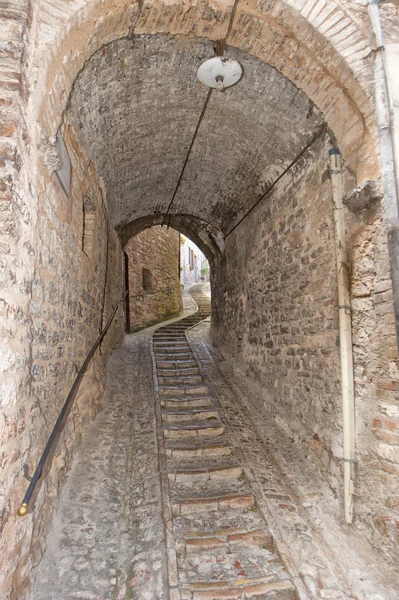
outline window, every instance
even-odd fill
[[[195,257],[194,252],[190,247],[189,249],[189,266],[191,270],[194,268],[194,263]]]
[[[142,287],[144,291],[147,291],[152,289],[152,275],[151,271],[143,267],[142,272]]]

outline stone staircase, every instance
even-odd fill
[[[219,407],[209,390],[185,335],[187,329],[197,324],[211,313],[209,298],[197,291],[192,294],[199,308],[197,313],[156,330],[153,336],[153,352],[156,395],[158,404],[159,434],[165,477],[163,488],[163,502],[168,554],[169,600],[234,599],[297,600],[299,596],[281,559],[275,549],[273,538],[258,508],[253,491],[232,444]]]

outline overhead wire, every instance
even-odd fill
[[[224,237],[224,242],[233,232],[252,212],[267,196],[282,178],[295,164],[306,152],[321,136],[327,129],[327,125],[323,124],[321,127],[294,159],[274,181],[258,199],[252,206],[234,226],[227,233]]]
[[[213,88],[209,88],[206,98],[197,123],[191,142],[189,147],[176,185],[171,199],[168,206],[162,223],[165,224],[167,219],[167,226],[169,229],[171,218],[170,211],[179,189],[195,142],[202,122],[204,118],[208,104],[212,94]],[[223,56],[226,46],[227,40],[231,33],[239,1],[240,0],[235,0],[232,9],[227,30],[224,38],[220,40],[216,40],[216,54],[219,56]]]

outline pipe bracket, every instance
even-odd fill
[[[22,465],[24,476],[28,481],[32,481],[32,477],[30,477],[28,473],[29,473],[29,468],[27,464],[25,463],[22,464]]]

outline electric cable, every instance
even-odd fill
[[[170,210],[174,202],[186,169],[186,167],[190,157],[192,149],[196,140],[199,129],[204,117],[213,89],[210,87],[206,98],[195,130],[183,165],[171,199],[167,208],[162,224],[164,225],[167,218],[167,228],[169,228],[171,219]],[[226,34],[222,40],[216,40],[216,54],[219,56],[223,56],[226,46],[226,42],[231,33],[239,1],[240,0],[235,0],[230,17]]]

